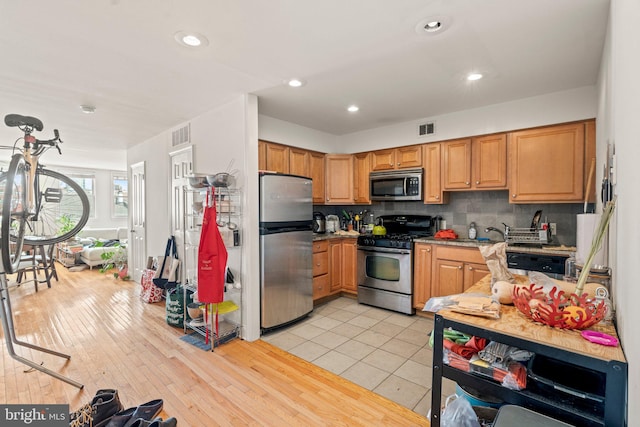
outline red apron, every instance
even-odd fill
[[[204,209],[198,256],[198,284],[197,289],[199,301],[205,303],[221,303],[224,299],[225,276],[228,254],[226,248],[219,231],[216,222],[216,213],[215,196],[215,188],[211,187],[211,191],[207,195],[207,202]],[[218,332],[217,309],[215,327],[216,333]],[[209,208],[209,195],[213,201]],[[210,315],[206,311],[205,316]]]

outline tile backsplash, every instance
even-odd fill
[[[453,228],[460,237],[467,237],[469,224],[475,221],[477,232],[477,237],[489,237],[493,239],[500,239],[499,235],[493,232],[485,234],[485,228],[491,226],[504,230],[503,222],[512,227],[528,227],[531,223],[536,210],[542,210],[541,222],[556,223],[557,234],[552,239],[551,244],[558,245],[576,246],[576,234],[577,214],[583,213],[584,204],[580,203],[542,204],[509,204],[508,191],[475,191],[473,192],[450,192],[449,203],[445,205],[426,205],[421,202],[374,202],[370,205],[346,206],[328,206],[318,205],[314,206],[314,211],[319,211],[325,214],[335,214],[339,216],[342,210],[356,213],[364,210],[373,211],[375,216],[395,214],[414,214],[436,216],[441,216],[446,222],[447,228]],[[593,212],[594,205],[589,203],[587,212]]]

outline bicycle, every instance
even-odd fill
[[[0,249],[5,272],[10,274],[17,271],[20,261],[23,245],[50,245],[67,240],[76,235],[84,226],[88,220],[90,207],[88,198],[81,186],[70,178],[60,173],[43,167],[39,162],[40,155],[54,146],[61,155],[59,144],[63,142],[60,138],[58,130],[54,128],[54,138],[47,140],[38,140],[32,135],[33,131],[43,131],[44,125],[38,118],[9,113],[5,118],[5,124],[10,127],[18,127],[24,134],[10,148],[14,151],[7,172],[0,175],[0,189],[4,188],[2,195],[2,213],[0,239]],[[21,148],[16,146],[22,138],[23,144]]]

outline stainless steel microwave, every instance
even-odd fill
[[[418,201],[423,200],[422,181],[423,183],[423,168],[411,169],[390,171],[378,172],[370,172],[370,199],[373,201]]]

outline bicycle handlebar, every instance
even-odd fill
[[[58,143],[64,143],[60,138],[58,129],[54,129],[54,138],[47,140],[40,140],[33,138],[33,141],[29,141],[33,144],[34,155],[39,155],[48,148],[46,146],[52,147],[56,147],[57,150],[61,155],[62,153]]]

